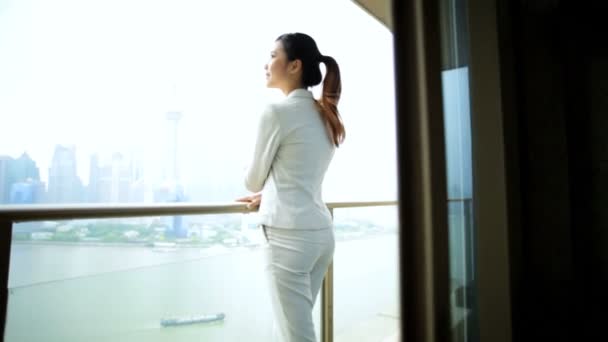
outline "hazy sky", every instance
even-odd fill
[[[307,33],[314,37],[322,53],[336,57],[342,71],[343,95],[340,107],[347,130],[346,142],[338,151],[326,179],[326,199],[394,199],[396,192],[392,34],[349,0],[270,1],[130,0],[0,0],[0,154],[16,157],[26,150],[37,163],[45,180],[55,144],[75,144],[77,153],[79,175],[87,184],[89,159],[92,153],[108,154],[115,151],[140,154],[145,162],[146,182],[152,184],[158,180],[167,142],[165,113],[170,110],[183,110],[179,133],[180,169],[184,183],[242,183],[242,171],[249,159],[257,119],[264,104],[282,97],[275,91],[266,89],[263,68],[278,34],[297,31]]]

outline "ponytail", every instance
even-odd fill
[[[344,141],[345,135],[345,129],[337,107],[341,93],[341,84],[340,71],[337,63],[334,58],[327,56],[321,56],[320,61],[326,65],[326,74],[323,82],[322,95],[318,103],[320,112],[324,121],[333,144],[337,147]]]
[[[324,63],[326,67],[326,74],[323,83],[321,98],[315,102],[326,127],[330,141],[337,147],[344,141],[345,135],[345,130],[339,113],[337,107],[341,93],[341,84],[340,71],[337,62],[331,56],[325,56],[320,53],[316,44],[313,38],[303,33],[295,33],[287,33],[278,37],[276,41],[280,41],[289,61],[299,59],[302,63],[302,74],[301,85],[306,88],[315,86],[321,83],[322,79],[322,74],[318,64]]]

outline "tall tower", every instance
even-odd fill
[[[166,167],[165,181],[176,182],[179,180],[178,160],[178,130],[179,122],[182,116],[183,115],[181,111],[168,111],[166,114],[166,118],[168,122],[168,130],[167,135],[168,139],[167,144],[167,155],[165,169]]]
[[[165,118],[167,121],[167,129],[166,154],[163,167],[163,178],[160,186],[155,189],[154,197],[156,202],[181,202],[185,200],[184,189],[180,181],[179,166],[179,150],[178,146],[179,134],[179,123],[183,115],[182,110],[176,110],[178,103],[175,88],[174,86],[172,100],[170,104],[170,110],[165,113]],[[166,219],[170,229],[169,234],[177,238],[183,238],[187,237],[187,231],[183,216],[174,216]]]

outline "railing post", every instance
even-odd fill
[[[1,286],[0,291],[0,340],[4,340],[4,337],[6,322],[8,307],[8,283],[10,264],[10,259],[12,235],[12,221],[0,220],[0,282]]]
[[[321,335],[322,333],[321,340],[323,342],[333,342],[333,261],[329,266],[323,282],[321,297]],[[331,214],[333,219],[333,208],[329,208]]]

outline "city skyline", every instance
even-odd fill
[[[25,150],[39,165],[41,179],[47,180],[54,144],[75,145],[77,173],[85,186],[90,182],[90,155],[96,153],[110,155],[115,152],[141,155],[147,183],[162,177],[163,155],[166,148],[166,112],[181,110],[178,157],[181,182],[218,194],[226,187],[237,189],[243,196],[242,175],[250,159],[258,117],[266,104],[281,98],[280,91],[265,89],[264,67],[277,36],[285,32],[306,32],[315,38],[322,53],[335,57],[342,71],[343,91],[339,107],[346,125],[346,141],[338,150],[326,177],[327,199],[396,198],[396,158],[392,34],[351,1],[342,0],[286,1],[265,0],[254,4],[247,1],[208,4],[186,1],[176,3],[163,0],[151,3],[129,0],[119,3],[109,2],[95,5],[74,0],[62,0],[53,4],[38,0],[12,3],[0,9],[0,48],[4,52],[0,66],[0,153],[16,157]],[[218,13],[231,13],[231,20],[219,20]],[[335,25],[335,13],[340,13],[341,25]],[[314,87],[313,92],[318,98],[321,87]],[[242,10],[233,11],[235,4]]]
[[[75,146],[71,145],[67,146],[58,144],[54,146],[53,160],[49,179],[41,179],[38,175],[39,166],[26,152],[17,158],[0,154],[0,203],[10,203],[12,186],[33,180],[43,193],[31,202],[17,202],[22,204],[31,203],[75,203],[79,202],[100,203],[111,203],[146,202],[159,201],[154,198],[158,191],[172,191],[167,186],[173,186],[169,178],[161,177],[145,182],[143,176],[145,169],[138,155],[127,155],[120,152],[114,152],[109,155],[92,154],[89,159],[89,180],[86,184],[77,172],[74,154]],[[185,195],[184,199],[217,200],[222,192],[232,196],[236,196],[240,183],[236,187],[224,186],[223,191],[207,191],[214,186],[213,182],[205,182],[201,177],[201,182],[183,184]],[[31,176],[31,172],[18,171],[10,173],[10,178],[4,168],[5,162],[11,162],[17,164],[25,162],[32,163],[31,167],[35,168],[36,176]],[[167,168],[173,168],[169,164]]]

